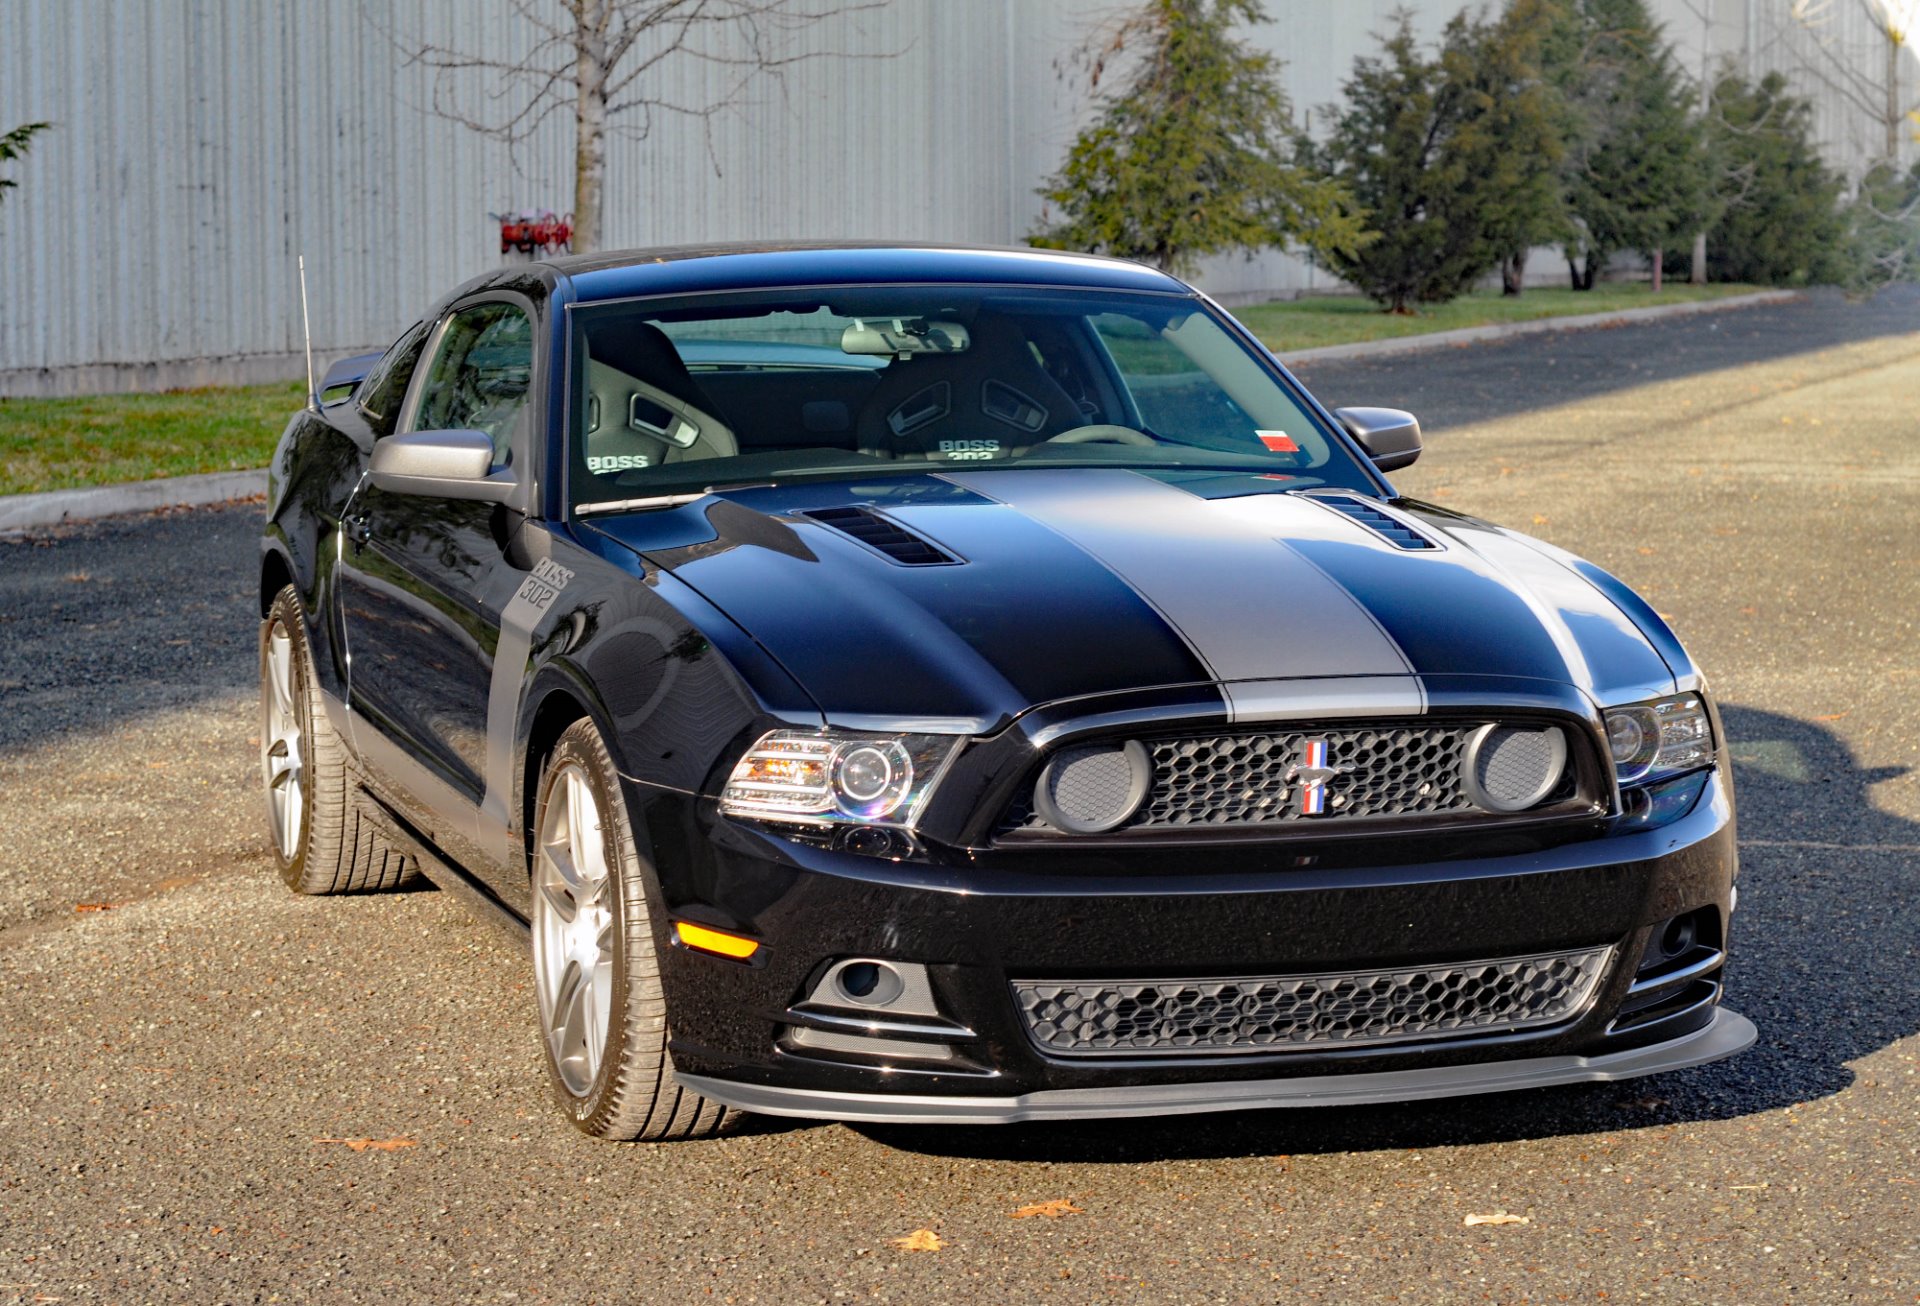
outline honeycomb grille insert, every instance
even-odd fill
[[[1228,1054],[1384,1044],[1532,1028],[1566,1021],[1586,1007],[1606,970],[1614,948],[1607,946],[1568,952],[1415,968],[1273,977],[1075,981],[1015,980],[1011,987],[1029,1033],[1041,1048],[1054,1055],[1106,1057],[1151,1054]]]

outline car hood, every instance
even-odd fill
[[[1684,655],[1663,622],[1627,589],[1592,565],[1515,532],[1418,504],[1333,491],[1301,492],[1281,477],[1098,469],[980,471],[727,491],[667,510],[598,517],[592,523],[697,591],[782,664],[836,725],[983,732],[1058,701],[1167,686],[1215,685],[1236,720],[1422,710],[1434,678],[1476,676],[1553,681],[1605,703],[1671,692]]]

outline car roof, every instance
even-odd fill
[[[1076,287],[1183,294],[1193,292],[1176,278],[1141,264],[1100,256],[1016,247],[982,247],[840,241],[772,244],[716,244],[561,256],[543,262],[552,272],[571,281],[572,300],[583,302],[665,294],[693,294],[742,289],[905,283],[996,284]]]

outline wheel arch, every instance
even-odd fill
[[[288,585],[297,585],[292,563],[281,548],[269,545],[263,552],[261,564],[258,604],[259,614],[264,621],[278,593]]]
[[[592,721],[618,771],[627,771],[612,720],[591,685],[578,668],[564,661],[555,661],[540,670],[523,704],[520,718],[518,762],[514,775],[514,807],[522,836],[521,845],[524,850],[533,831],[541,767],[566,729],[583,718]]]

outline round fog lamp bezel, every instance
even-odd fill
[[[1135,815],[1146,800],[1153,782],[1153,760],[1142,742],[1132,739],[1117,744],[1070,745],[1056,753],[1042,769],[1035,781],[1032,800],[1035,811],[1051,826],[1066,833],[1084,835],[1107,833],[1123,825]],[[1094,821],[1077,820],[1059,807],[1051,792],[1053,779],[1060,768],[1093,753],[1118,753],[1129,765],[1129,787],[1117,809],[1104,820]]]
[[[1566,734],[1560,727],[1548,724],[1534,725],[1509,722],[1490,722],[1475,730],[1468,738],[1461,752],[1460,774],[1462,785],[1471,801],[1486,810],[1504,815],[1520,813],[1535,807],[1549,796],[1561,783],[1567,773],[1569,757]],[[1517,803],[1497,799],[1484,788],[1478,777],[1478,761],[1481,748],[1492,735],[1502,730],[1544,734],[1548,741],[1550,756],[1546,779],[1535,787],[1523,800]]]

